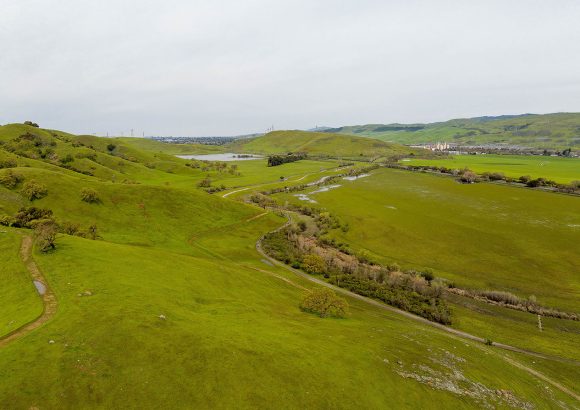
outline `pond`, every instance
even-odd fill
[[[226,162],[231,161],[235,161],[254,160],[263,159],[263,157],[258,155],[248,154],[221,153],[220,153],[218,154],[182,155],[177,155],[177,157],[185,159],[192,159],[210,161],[222,161]]]

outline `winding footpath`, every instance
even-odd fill
[[[40,327],[51,319],[57,311],[57,300],[54,294],[48,285],[46,280],[39,268],[32,258],[33,240],[32,236],[24,236],[21,243],[20,256],[33,281],[42,283],[42,291],[38,291],[43,301],[43,312],[35,319],[25,324],[0,338],[0,348]]]
[[[265,236],[264,234],[256,243],[256,250],[265,258],[273,264],[283,268],[309,281],[331,289],[337,293],[359,300],[368,304],[379,308],[405,317],[421,323],[441,330],[455,337],[468,340],[482,344],[487,343],[484,338],[434,322],[400,309],[390,306],[378,301],[355,293],[348,290],[331,284],[299,270],[291,267],[269,256],[262,248],[262,242]],[[540,379],[577,400],[580,401],[580,396],[573,391],[546,376],[540,372],[529,367],[503,354],[496,352],[502,359],[514,366]],[[523,349],[513,346],[501,343],[493,342],[492,346],[505,350],[547,360],[551,360],[571,364],[576,366],[580,365],[578,361],[544,354]],[[276,232],[288,226],[291,222],[291,217],[287,214],[288,222],[271,232]],[[483,348],[483,346],[475,344],[477,348]]]

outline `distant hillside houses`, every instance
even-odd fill
[[[445,142],[439,142],[435,143],[431,143],[423,144],[412,145],[412,147],[419,148],[427,149],[433,151],[449,151],[452,147],[449,143]]]

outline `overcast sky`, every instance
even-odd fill
[[[44,127],[80,133],[127,134],[132,127],[138,135],[227,135],[260,132],[273,124],[276,129],[312,128],[316,125],[338,126],[369,123],[428,122],[460,117],[535,112],[580,111],[580,0],[459,0],[455,1],[383,0],[297,0],[285,1],[269,0],[0,0],[0,123],[34,120]]]

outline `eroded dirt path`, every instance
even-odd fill
[[[44,284],[44,292],[41,296],[43,303],[43,312],[37,318],[4,336],[0,337],[0,348],[38,328],[51,319],[57,311],[57,301],[55,296],[42,273],[32,258],[33,240],[31,236],[26,236],[22,239],[20,251],[20,256],[27,269],[31,276],[32,280]]]

